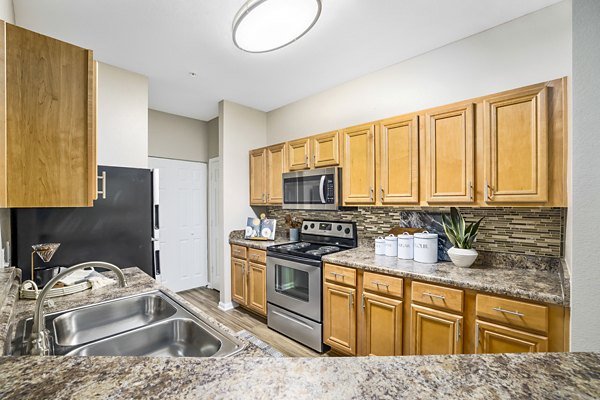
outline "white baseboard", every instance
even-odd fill
[[[237,307],[238,306],[237,303],[231,302],[223,303],[225,302],[219,302],[218,308],[224,311],[228,311],[233,309]]]

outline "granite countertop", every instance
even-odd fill
[[[229,239],[229,243],[233,244],[247,247],[262,250],[266,250],[270,246],[277,244],[289,243],[291,241],[285,238],[277,237],[273,241],[269,240],[261,241],[244,239],[244,230],[237,230],[230,233]]]
[[[572,398],[591,399],[600,397],[600,353],[539,353],[531,354],[334,358],[168,358],[120,357],[38,357],[0,358],[0,397],[6,399],[79,398],[144,399],[189,398],[271,399],[276,398],[311,399],[319,398],[346,399],[352,398],[406,399],[547,399]]]
[[[216,320],[197,308],[175,293],[164,287],[137,267],[123,269],[128,286],[124,288],[118,287],[115,274],[110,271],[103,273],[107,276],[115,279],[115,284],[95,290],[88,290],[70,295],[52,298],[44,308],[46,314],[105,301],[160,289],[174,298],[199,317],[213,326],[239,339],[246,347],[234,356],[267,356],[260,348],[240,337],[228,327],[223,325]],[[12,291],[9,295],[0,311],[0,352],[4,355],[6,337],[10,334],[9,328],[11,323],[26,318],[32,317],[35,300],[15,300],[18,295],[18,287],[14,284]],[[2,277],[0,273],[0,288],[2,284]]]
[[[451,262],[441,262],[434,264],[425,264],[409,260],[402,260],[395,257],[390,257],[375,255],[373,246],[360,246],[356,248],[324,256],[322,261],[372,272],[377,272],[429,282],[436,283],[484,292],[509,296],[522,299],[560,305],[569,306],[569,297],[564,295],[563,278],[561,271],[518,268],[497,267],[492,265],[486,265],[468,268],[455,267]]]

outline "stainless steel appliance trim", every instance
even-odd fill
[[[295,178],[300,177],[315,176],[333,174],[337,174],[338,167],[331,167],[327,168],[320,168],[311,170],[307,170],[295,171],[283,173],[283,181],[287,178]]]
[[[317,322],[312,321],[294,313],[270,303],[268,303],[268,314],[267,319],[269,327],[319,352],[323,352],[324,348],[322,337],[322,324]]]
[[[321,322],[322,314],[321,312],[322,292],[321,282],[322,278],[322,270],[320,266],[309,265],[274,256],[267,256],[267,301],[271,303],[292,311],[298,314],[311,319],[314,321]],[[308,301],[303,301],[286,295],[275,290],[276,270],[276,264],[308,273],[308,290],[309,294]]]

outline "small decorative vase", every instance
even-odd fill
[[[466,268],[471,267],[477,258],[478,254],[476,250],[472,249],[463,249],[452,247],[447,252],[454,265]]]
[[[297,228],[290,228],[289,231],[289,235],[290,241],[298,241],[299,239],[299,229]]]

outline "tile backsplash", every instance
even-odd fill
[[[527,208],[505,207],[476,208],[462,207],[460,209],[466,220],[470,222],[485,216],[480,228],[480,233],[474,247],[479,251],[506,253],[559,258],[563,256],[564,231],[566,216],[566,208],[541,208],[537,207]],[[363,243],[371,241],[377,237],[385,235],[390,229],[397,226],[423,228],[440,234],[440,259],[446,259],[444,248],[451,247],[444,234],[441,224],[441,215],[449,212],[449,207],[360,207],[346,210],[334,211],[284,210],[279,207],[269,207],[266,211],[268,217],[277,219],[278,234],[286,234],[284,216],[291,213],[304,219],[311,218],[317,219],[353,221],[357,223],[359,238]]]

